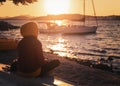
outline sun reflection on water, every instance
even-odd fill
[[[54,40],[55,44],[47,47],[54,52],[54,53],[59,55],[60,56],[67,56],[67,51],[66,53],[67,50],[64,43],[65,43],[65,39],[64,39],[61,37],[57,38],[59,39]]]
[[[59,20],[56,20],[55,23],[59,26],[61,26],[63,22]]]

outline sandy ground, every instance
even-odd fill
[[[61,63],[59,67],[58,67],[54,70],[53,75],[54,75],[60,78],[76,84],[76,86],[120,86],[120,75],[116,74],[106,71],[105,71],[98,69],[91,68],[86,66],[82,65],[79,64],[74,61],[71,61],[65,58],[59,57],[59,56],[48,53],[44,53],[44,56],[51,60],[54,59],[59,59]],[[0,63],[4,63],[9,64],[11,63],[13,59],[17,57],[17,53],[14,51],[0,51]]]

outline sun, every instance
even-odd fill
[[[44,0],[44,7],[47,14],[56,14],[54,15],[58,14],[62,14],[70,12],[69,11],[70,4],[70,0]]]

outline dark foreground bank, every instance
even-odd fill
[[[59,59],[61,63],[59,67],[54,70],[53,75],[54,75],[62,79],[78,84],[76,85],[79,86],[79,85],[82,86],[119,86],[120,84],[120,75],[112,73],[112,72],[105,71],[97,69],[91,68],[87,66],[81,65],[77,63],[76,62],[71,60],[71,61],[65,58],[59,57],[59,56],[48,53],[44,53],[44,56],[49,59],[51,60],[54,59]],[[17,53],[14,49],[13,51],[0,51],[0,63],[10,64],[11,63],[13,59],[17,58]]]

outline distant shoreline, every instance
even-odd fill
[[[80,14],[62,14],[58,15],[52,15],[42,16],[36,17],[25,15],[16,16],[12,17],[0,17],[0,20],[65,20],[63,19],[67,20],[80,21],[82,20],[84,16]],[[111,15],[109,16],[96,16],[98,20],[120,20],[120,15]],[[86,15],[86,20],[88,18],[90,20],[94,19],[94,16]]]

